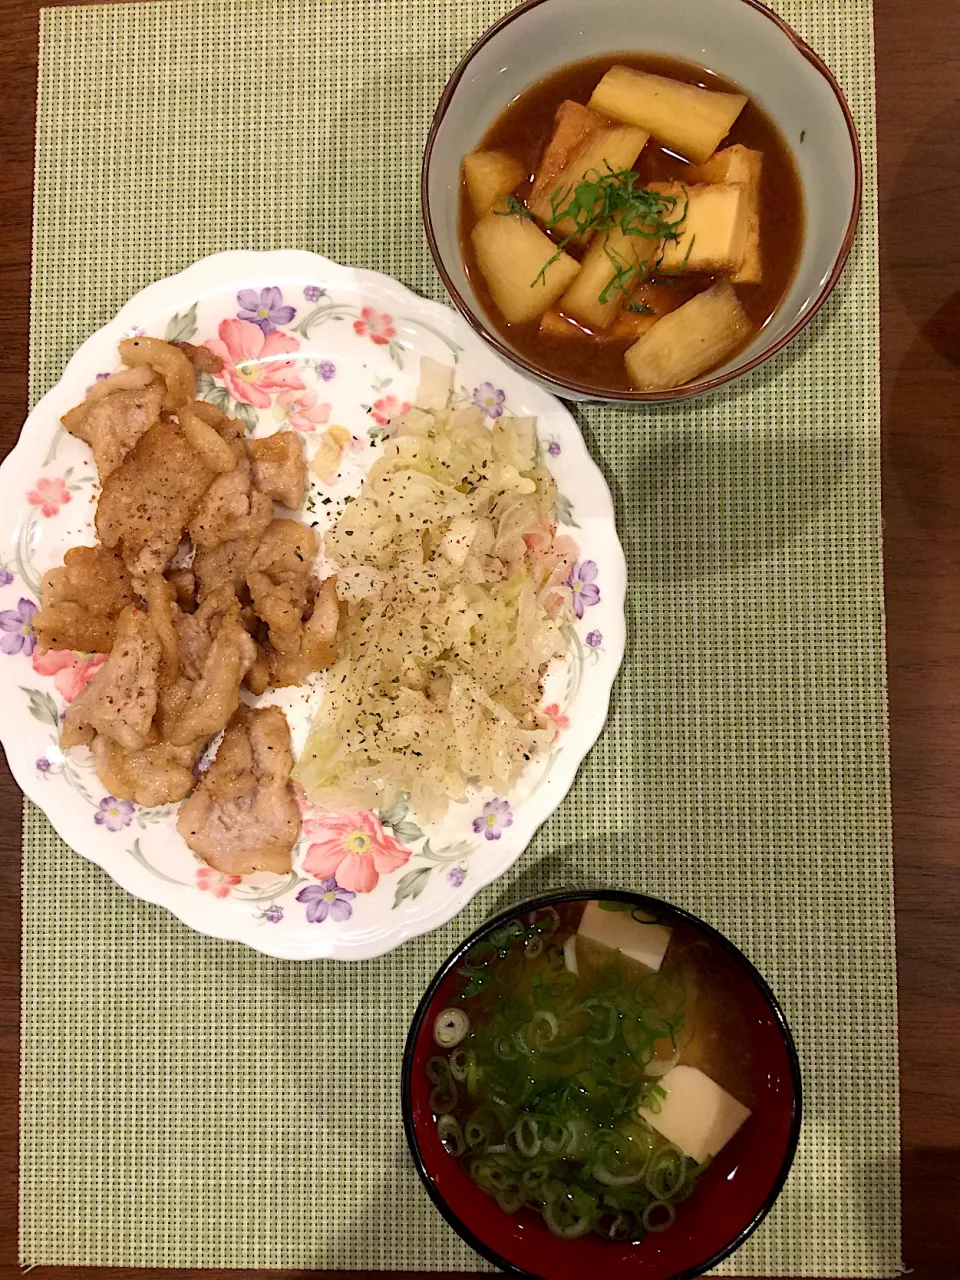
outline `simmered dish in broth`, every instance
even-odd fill
[[[535,1210],[554,1234],[571,1240],[591,1232],[616,1243],[669,1229],[710,1161],[749,1119],[757,1100],[750,1026],[736,999],[742,975],[723,950],[686,922],[658,919],[624,901],[581,900],[516,918],[476,944],[465,958],[459,999],[437,1015],[433,1029],[436,1052],[425,1066],[432,1088],[429,1102],[445,1149],[506,1214]]]
[[[796,269],[803,233],[803,204],[798,175],[786,141],[763,111],[736,87],[693,65],[653,56],[619,55],[572,64],[521,93],[463,162],[461,245],[466,270],[486,313],[510,345],[538,367],[592,389],[654,391],[679,387],[721,366],[748,343],[776,311]]]

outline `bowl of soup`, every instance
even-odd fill
[[[689,913],[646,895],[617,891],[551,893],[500,914],[464,941],[440,969],[421,1000],[408,1035],[402,1070],[402,1107],[407,1140],[424,1187],[443,1216],[473,1248],[504,1271],[551,1280],[596,1273],[633,1280],[664,1280],[698,1276],[734,1251],[762,1221],[784,1184],[796,1150],[802,1109],[798,1056],[784,1014],[760,973],[728,939]]]
[[[526,0],[482,35],[457,68],[440,99],[426,143],[421,192],[426,235],[436,266],[454,303],[487,342],[512,363],[563,398],[621,403],[674,400],[709,391],[755,369],[798,335],[836,286],[853,241],[861,200],[861,161],[855,125],[837,81],[818,55],[759,0],[692,0],[669,6],[650,0],[604,0],[588,10],[577,0]]]

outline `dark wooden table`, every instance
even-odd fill
[[[960,0],[875,0],[881,212],[883,451],[886,591],[900,1001],[904,1256],[914,1280],[953,1280],[960,1275],[960,666],[960,131]],[[0,455],[13,446],[26,411],[34,108],[38,45],[38,0],[0,0],[0,175],[5,193],[0,203],[3,339],[0,349]],[[17,1210],[20,792],[0,765],[0,1192],[0,1274],[17,1278]],[[41,1280],[60,1280],[70,1268],[39,1268]],[[103,1271],[103,1275],[142,1277],[144,1272]]]

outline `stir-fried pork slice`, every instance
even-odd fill
[[[41,593],[41,608],[34,620],[34,627],[41,650],[64,649],[92,652],[109,652],[114,642],[117,618],[124,607],[136,600],[130,578],[119,555],[99,545],[94,547],[74,546],[65,553],[63,566],[48,570],[43,577]]]
[[[170,732],[170,741],[177,746],[184,746],[220,731],[238,707],[240,687],[244,677],[257,656],[256,645],[240,621],[239,603],[235,603],[223,616],[204,660],[201,674],[191,689],[180,716]]]
[[[166,569],[177,550],[185,530],[215,476],[176,424],[163,422],[148,430],[121,465],[106,478],[96,512],[96,527],[100,540],[105,546],[119,550],[129,571],[137,577]]]
[[[297,648],[296,638],[302,617],[308,604],[311,575],[317,551],[316,536],[308,526],[293,520],[274,520],[268,527],[251,560],[247,581],[254,611],[269,626],[271,645],[284,652]]]
[[[243,704],[232,717],[213,763],[181,810],[176,827],[188,846],[213,868],[228,874],[246,874],[259,870],[281,873],[291,870],[291,853],[299,832],[300,816],[289,777],[293,764],[288,724],[282,712],[276,706],[255,710]]]
[[[129,751],[101,733],[94,739],[92,750],[97,776],[108,791],[117,798],[132,801],[142,806],[147,807],[179,802],[189,794],[195,783],[192,767],[197,753],[192,747],[176,748],[167,743],[158,743],[137,751]]]
[[[151,737],[151,726],[157,707],[159,674],[162,655],[161,643],[146,613],[141,609],[129,605],[121,614],[118,622],[115,643],[108,659],[69,707],[61,735],[61,747],[91,743],[95,732],[110,738],[128,750],[138,750],[148,745]]]
[[[189,535],[197,548],[213,548],[225,542],[251,538],[259,540],[273,518],[273,504],[270,498],[253,488],[251,482],[251,465],[249,459],[244,456],[238,460],[235,470],[217,476],[202,499],[199,509],[189,525]]]
[[[196,370],[215,376],[219,375],[223,367],[223,359],[204,345],[195,345],[184,341],[171,344],[184,353]]]
[[[277,687],[298,685],[311,673],[328,668],[337,658],[336,639],[340,616],[340,610],[336,590],[336,576],[325,579],[317,590],[309,616],[299,625],[296,635],[297,647],[286,651],[273,650],[269,656],[269,683]]]
[[[306,465],[299,438],[293,431],[283,431],[264,438],[249,440],[246,446],[252,464],[254,485],[262,493],[293,510],[298,510],[302,503],[306,489],[307,476]]]
[[[63,417],[63,425],[72,434],[91,446],[101,481],[117,468],[147,430],[158,422],[165,388],[151,368],[123,369],[91,387],[86,399]]]
[[[257,538],[243,538],[224,542],[217,546],[208,548],[198,548],[192,566],[196,584],[197,599],[202,602],[211,593],[226,585],[230,586],[237,594],[245,598],[247,589],[246,580],[258,543]]]

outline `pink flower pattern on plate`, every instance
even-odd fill
[[[386,429],[388,436],[396,433],[396,425],[400,418],[410,410],[410,402],[404,401],[393,395],[388,395],[374,402],[369,411],[370,415],[378,425]]]
[[[273,416],[278,421],[301,433],[313,433],[318,425],[325,425],[329,420],[332,406],[328,403],[317,404],[316,393],[306,390],[285,390],[279,394],[273,408]]]
[[[549,720],[553,723],[555,729],[554,740],[558,738],[561,731],[568,729],[570,726],[570,721],[569,717],[561,712],[558,703],[552,703],[541,708],[541,713]]]
[[[396,336],[396,330],[392,316],[386,313],[377,313],[374,308],[368,306],[362,308],[359,319],[354,321],[353,328],[358,336],[369,336],[371,341],[377,345],[387,345],[391,339]]]
[[[40,507],[42,514],[46,517],[51,517],[57,514],[61,506],[71,502],[71,495],[64,480],[60,478],[52,478],[42,477],[37,480],[34,488],[27,493],[27,501],[32,505]]]
[[[32,660],[33,669],[40,675],[54,677],[54,683],[57,690],[67,703],[71,703],[93,677],[106,660],[108,655],[104,654],[87,655],[67,650],[50,650],[42,654],[35,650]]]
[[[341,888],[363,893],[371,892],[377,885],[380,875],[396,871],[410,859],[411,851],[384,830],[376,814],[370,811],[348,811],[339,813],[331,813],[304,821],[303,835],[311,841],[303,861],[303,872],[321,881],[334,877]]]
[[[303,391],[304,385],[292,360],[283,358],[299,350],[299,340],[276,329],[265,335],[258,325],[247,320],[227,318],[220,322],[217,338],[207,340],[205,345],[224,361],[220,375],[233,399],[267,410],[271,404],[271,393],[288,390]]]
[[[232,887],[238,885],[243,881],[241,876],[219,872],[207,866],[202,866],[196,870],[196,886],[202,891],[209,891],[215,898],[222,899],[228,898]]]

